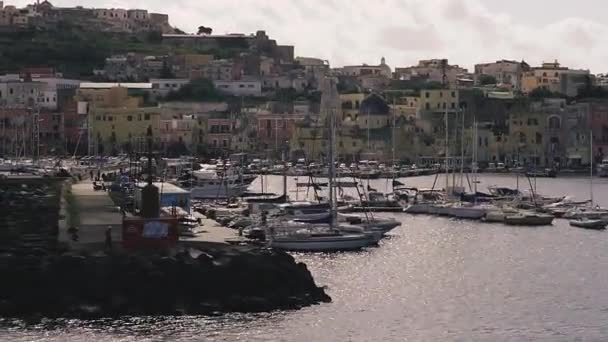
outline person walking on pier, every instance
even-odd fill
[[[105,236],[105,245],[106,249],[111,250],[112,248],[112,229],[113,228],[109,227],[106,229]]]

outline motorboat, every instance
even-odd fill
[[[539,213],[527,212],[522,212],[512,215],[506,215],[504,220],[505,224],[509,225],[526,226],[538,226],[551,225],[554,218],[552,215]]]
[[[597,169],[597,173],[599,177],[608,177],[608,159],[603,159],[601,163],[598,165]]]
[[[582,218],[584,219],[572,220],[570,221],[570,225],[574,227],[583,228],[585,229],[604,230],[608,224],[608,222],[605,221],[600,219],[592,219]]]
[[[504,223],[507,215],[513,215],[518,213],[518,211],[514,209],[494,207],[493,209],[489,208],[481,219],[483,222],[492,223]]]
[[[563,214],[563,218],[570,219],[604,219],[608,218],[608,210],[602,208],[598,206],[594,207],[584,206],[578,206],[573,208],[572,208],[567,211]]]
[[[464,203],[456,203],[448,207],[448,212],[449,216],[450,216],[462,219],[469,219],[478,220],[482,218],[486,213],[488,209],[488,206],[475,205]]]

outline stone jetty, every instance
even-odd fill
[[[92,318],[128,315],[144,315],[215,314],[227,312],[262,312],[297,308],[331,300],[324,290],[316,285],[305,264],[296,262],[293,257],[286,253],[261,249],[251,249],[218,245],[204,250],[190,248],[168,253],[115,254],[98,252],[93,254],[77,253],[50,254],[42,251],[15,254],[7,253],[0,255],[0,270],[3,280],[0,284],[0,317],[27,317],[31,316]]]

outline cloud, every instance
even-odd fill
[[[211,26],[217,33],[239,32],[252,33],[261,28],[281,44],[296,45],[296,55],[328,58],[333,66],[366,62],[373,64],[384,55],[391,66],[407,66],[425,58],[449,58],[451,63],[463,65],[471,69],[473,64],[500,59],[525,59],[533,65],[549,60],[559,59],[563,65],[575,68],[590,68],[596,72],[602,72],[608,51],[608,26],[593,20],[593,13],[607,8],[592,8],[576,12],[539,6],[535,7],[536,15],[527,12],[526,5],[530,0],[512,0],[508,2],[493,0],[294,0],[224,0],[220,1],[178,0],[54,0],[55,6],[68,6],[146,8],[152,11],[168,13],[173,25],[193,33],[199,25]],[[33,0],[12,0],[20,7]],[[578,13],[586,17],[570,17],[571,13]],[[607,6],[602,2],[596,2],[595,7]]]

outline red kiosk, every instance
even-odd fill
[[[160,212],[159,189],[153,185],[152,168],[152,157],[150,152],[148,156],[148,185],[142,189],[142,200],[141,217],[123,218],[122,231],[122,240],[124,248],[133,250],[142,249],[165,249],[173,247],[177,244],[179,237],[178,219],[174,217],[160,217]],[[152,133],[150,127],[148,130],[148,144],[149,152],[152,148]]]

